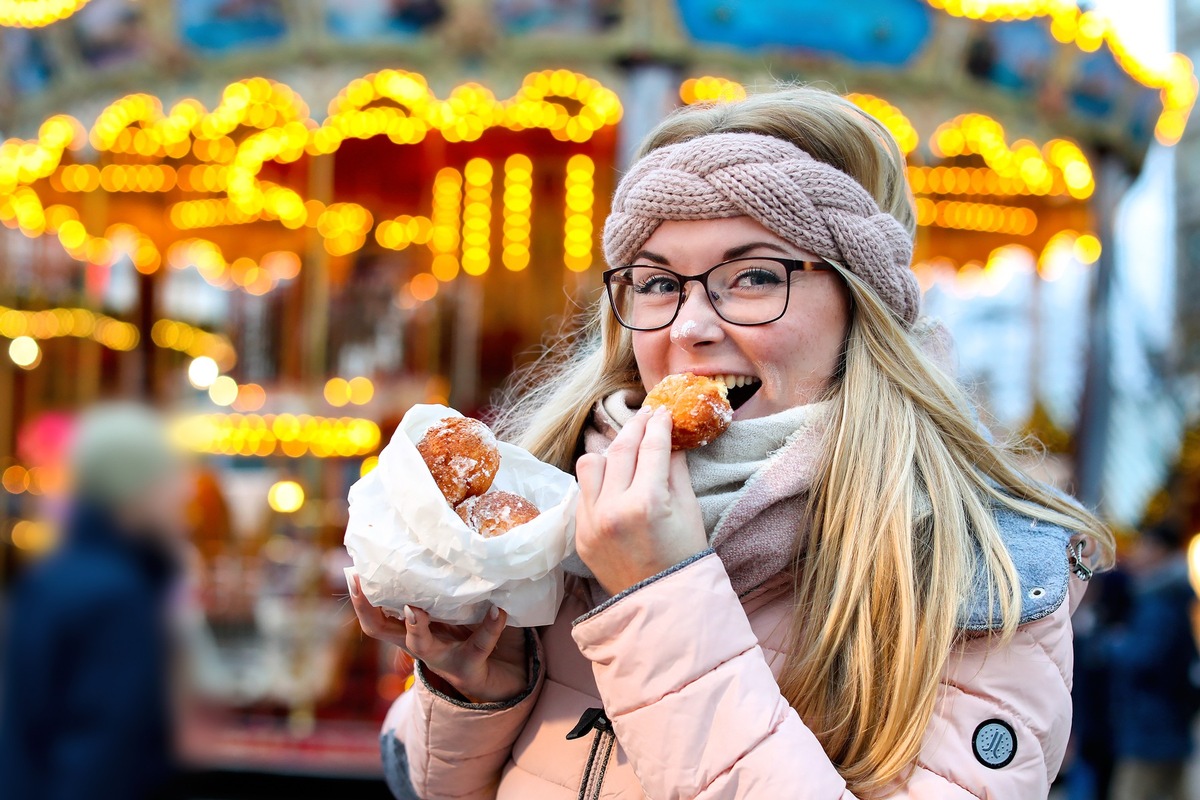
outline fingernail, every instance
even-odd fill
[[[665,407],[660,407],[655,410],[655,416],[662,418],[670,416],[670,411]]]
[[[406,624],[411,625],[417,625],[417,620],[415,614],[409,605],[404,605],[403,612]]]
[[[497,606],[492,606],[489,612],[489,618],[494,621],[498,619],[500,610]]]
[[[646,405],[643,405],[638,412],[640,414],[650,414],[655,411],[655,407]]]

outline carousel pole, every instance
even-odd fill
[[[158,271],[148,274],[138,273],[139,293],[140,300],[138,309],[137,326],[139,334],[138,351],[140,366],[139,394],[141,400],[152,404],[157,398],[157,367],[156,363],[157,349],[154,345],[151,334],[158,300],[159,288]]]
[[[304,359],[301,369],[303,382],[321,381],[325,378],[329,327],[329,255],[318,232],[313,228],[310,233],[303,272],[303,330],[305,335],[303,341]],[[310,158],[309,196],[327,205],[331,200],[333,192],[334,161],[333,155]]]
[[[1084,387],[1076,436],[1075,488],[1077,497],[1087,508],[1096,509],[1100,503],[1108,445],[1112,398],[1112,373],[1111,303],[1115,272],[1115,222],[1117,206],[1129,184],[1129,176],[1116,157],[1107,152],[1097,157],[1095,204],[1098,235],[1102,243],[1101,254],[1096,266],[1090,294],[1087,326],[1089,347],[1085,369]]]

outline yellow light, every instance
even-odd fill
[[[700,102],[730,102],[745,99],[746,95],[746,90],[740,83],[723,78],[710,76],[705,76],[697,78],[686,79],[680,87],[679,94],[682,101],[688,105]]]
[[[1089,234],[1083,234],[1076,239],[1073,246],[1073,251],[1077,260],[1084,264],[1093,264],[1099,259],[1102,249],[1101,241],[1095,235]]]
[[[23,467],[19,465],[13,465],[5,469],[0,478],[0,483],[6,491],[12,494],[21,494],[29,488],[30,478],[28,471]]]
[[[915,150],[919,143],[919,137],[911,122],[900,110],[883,99],[867,94],[851,93],[844,97],[877,119],[890,131],[905,156]]]
[[[188,380],[195,389],[208,389],[218,377],[220,370],[215,360],[207,356],[199,356],[191,361],[188,368]]]
[[[340,377],[335,377],[328,380],[325,385],[323,394],[326,401],[331,405],[337,407],[341,407],[350,402],[350,389],[348,381]]]
[[[33,28],[46,26],[72,15],[89,2],[89,0],[0,0],[0,27],[16,27]]]
[[[56,539],[54,528],[50,523],[42,521],[20,520],[13,525],[10,537],[15,548],[37,554],[46,552],[54,546]]]
[[[374,387],[372,382],[368,378],[360,376],[352,379],[348,382],[348,397],[350,402],[356,405],[364,405],[370,401],[374,394]]]
[[[238,386],[234,379],[226,375],[221,375],[213,381],[208,390],[210,398],[214,403],[220,406],[230,406],[238,396]]]
[[[409,284],[409,291],[415,300],[421,302],[425,302],[434,298],[438,291],[439,281],[432,274],[426,273],[422,273],[413,277]]]
[[[289,480],[277,481],[268,491],[268,504],[275,511],[281,513],[292,513],[300,509],[305,501],[305,494],[303,489],[297,482]]]
[[[266,400],[266,393],[261,385],[254,383],[239,385],[237,396],[233,404],[235,410],[243,412],[254,412],[262,408]]]
[[[508,270],[517,271],[525,269],[530,263],[531,231],[530,225],[532,193],[532,161],[524,154],[513,154],[505,162],[503,209],[503,222],[502,261]]]
[[[593,235],[592,218],[594,202],[594,162],[586,155],[578,154],[571,157],[567,162],[566,193],[567,212],[564,224],[564,263],[570,271],[580,272],[587,270],[592,264]]]
[[[8,352],[11,360],[18,366],[27,370],[37,366],[41,356],[40,349],[36,341],[31,336],[19,336],[10,342]]]
[[[379,460],[378,456],[370,456],[364,459],[360,467],[360,477],[364,477],[377,467]]]
[[[464,167],[466,204],[463,209],[465,235],[461,263],[462,269],[470,275],[482,275],[489,267],[492,179],[493,170],[491,164],[484,158],[473,158]]]
[[[1200,535],[1193,535],[1190,539],[1187,546],[1187,556],[1189,580],[1195,593],[1200,597]]]

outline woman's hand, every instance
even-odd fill
[[[604,455],[588,454],[578,459],[576,472],[580,487],[580,499],[576,519],[576,545],[578,553],[606,591],[613,595],[706,549],[708,545],[699,506],[693,492],[684,453],[671,451],[671,414],[663,408],[650,413],[638,413],[622,429]]]
[[[368,602],[362,592],[358,576],[354,576],[350,589],[351,601],[363,631],[370,636],[395,645],[413,658],[421,661],[434,682],[439,678],[472,703],[502,702],[514,698],[527,688],[529,681],[524,630],[506,627],[507,614],[494,606],[485,620],[476,626],[451,625],[432,621],[426,612],[406,605],[404,621],[390,616]]]

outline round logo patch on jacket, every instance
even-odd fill
[[[975,730],[972,743],[974,755],[979,762],[988,768],[999,769],[1011,763],[1017,753],[1017,740],[1013,727],[1004,721],[997,719],[989,719],[981,723]]]

